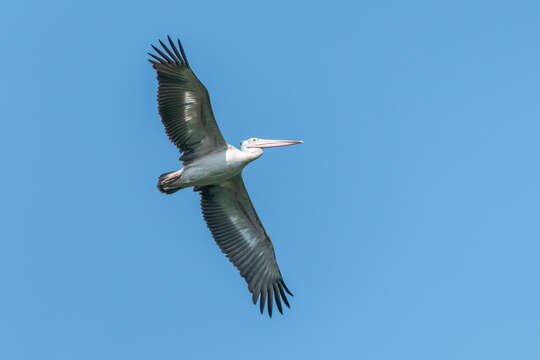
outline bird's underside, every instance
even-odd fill
[[[293,295],[285,285],[276,260],[273,245],[254,208],[244,184],[241,174],[242,169],[248,162],[239,155],[242,151],[228,145],[225,141],[216,123],[211,106],[208,92],[192,71],[180,42],[177,47],[168,36],[169,47],[159,40],[162,50],[152,45],[156,54],[148,53],[152,57],[150,61],[157,72],[159,112],[167,134],[182,154],[183,169],[164,174],[159,178],[158,187],[162,192],[171,193],[186,187],[192,187],[200,193],[202,213],[216,243],[240,272],[246,281],[254,304],[259,301],[261,314],[267,304],[268,314],[272,317],[273,301],[282,314],[282,301],[289,308],[289,304],[286,294]],[[233,153],[241,158],[231,158]]]
[[[249,153],[245,154],[233,146],[229,144],[226,149],[214,152],[204,155],[185,163],[185,167],[177,171],[166,173],[161,175],[158,182],[158,189],[164,193],[170,194],[180,189],[193,186],[199,188],[203,186],[220,184],[241,173],[242,169],[254,158]]]

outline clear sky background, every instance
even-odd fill
[[[537,1],[366,1],[362,2],[146,1],[13,1],[0,4],[1,213],[0,248],[0,359],[89,359],[540,359],[540,191],[539,139],[540,133],[540,7]],[[283,277],[295,295],[285,315],[261,316],[251,301],[245,282],[215,245],[200,214],[198,195],[187,189],[168,197],[155,190],[157,175],[178,168],[178,152],[165,135],[157,113],[155,73],[146,59],[150,45],[168,34],[182,39],[193,69],[210,91],[217,120],[227,140],[234,145],[249,137],[304,139],[302,146],[269,150],[243,172],[254,205],[274,242]]]

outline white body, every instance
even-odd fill
[[[211,153],[187,164],[181,171],[180,177],[174,184],[183,188],[193,186],[202,186],[214,184],[219,184],[239,174],[247,164],[261,156],[263,152],[262,149],[258,149],[240,150],[229,144],[227,150],[215,153]]]

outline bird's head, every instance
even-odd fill
[[[303,141],[287,140],[274,140],[255,138],[251,138],[246,140],[241,143],[241,151],[256,151],[262,153],[264,148],[276,147],[280,147],[293,145],[303,143]]]

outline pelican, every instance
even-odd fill
[[[177,40],[178,48],[168,35],[169,47],[159,40],[162,50],[152,44],[155,54],[148,53],[151,57],[150,62],[157,73],[158,85],[158,107],[162,122],[169,138],[183,154],[179,159],[184,165],[180,170],[165,173],[159,176],[157,187],[161,193],[171,194],[181,189],[191,187],[200,194],[202,214],[216,243],[238,270],[247,283],[254,305],[260,299],[260,312],[263,313],[267,302],[268,315],[272,317],[273,298],[280,313],[283,314],[281,300],[290,308],[286,293],[292,296],[291,291],[286,286],[276,260],[273,245],[254,208],[242,179],[242,171],[244,167],[261,156],[265,148],[288,146],[304,142],[289,140],[272,140],[253,138],[243,141],[239,149],[227,143],[221,134],[213,114],[208,91],[193,73],[181,43]]]

